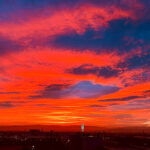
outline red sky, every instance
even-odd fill
[[[46,125],[79,125],[83,123],[88,126],[108,127],[129,126],[150,126],[150,74],[150,19],[147,15],[149,12],[149,1],[135,0],[131,1],[127,0],[118,1],[116,0],[108,2],[92,0],[94,1],[84,0],[78,1],[71,0],[61,1],[45,0],[41,1],[15,0],[15,3],[7,2],[2,0],[0,3],[0,34],[0,125],[4,126],[9,125],[31,125],[35,124]]]

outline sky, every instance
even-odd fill
[[[83,123],[88,126],[108,127],[129,126],[150,126],[150,29],[150,0],[53,0],[0,0],[0,125],[32,125],[36,124],[45,125],[79,125]]]

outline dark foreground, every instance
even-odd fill
[[[150,150],[150,136],[148,135],[132,134],[121,134],[91,133],[54,133],[53,131],[49,132],[41,132],[38,130],[32,130],[29,132],[1,132],[0,135],[0,150]]]

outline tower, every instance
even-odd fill
[[[81,132],[84,132],[84,124],[82,122],[81,127]]]

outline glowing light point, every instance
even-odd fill
[[[35,148],[34,144],[32,147],[32,150],[36,149]]]

